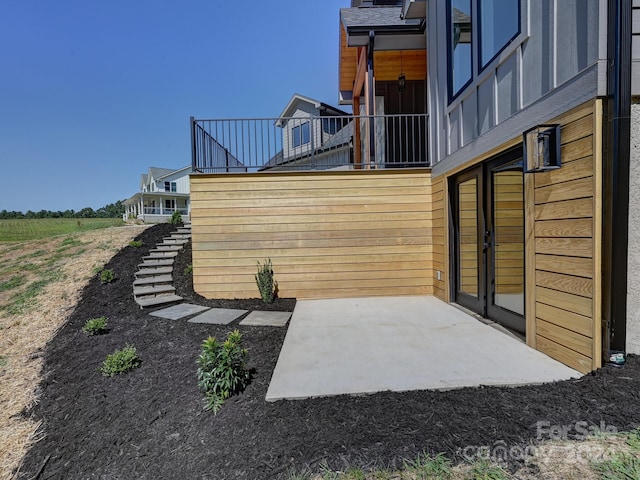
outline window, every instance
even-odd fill
[[[165,183],[164,181],[164,190],[167,192],[177,192],[177,186],[176,182],[170,182],[166,181]]]
[[[299,125],[292,128],[292,147],[297,147],[306,144],[310,142],[310,129],[309,122],[305,122],[304,124]]]
[[[520,16],[519,7],[520,1],[508,0],[479,0],[479,12],[480,22],[479,26],[480,48],[480,67],[483,68],[520,32]]]
[[[471,81],[472,75],[472,31],[471,0],[449,0],[447,3],[447,13],[450,25],[449,32],[449,53],[448,57],[449,69],[449,94],[450,98],[454,97]]]
[[[328,118],[326,117],[322,119],[322,127],[324,132],[333,135],[343,127],[343,119],[339,118]]]

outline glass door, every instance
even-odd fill
[[[456,268],[456,289],[455,296],[456,302],[484,316],[485,292],[484,257],[482,235],[483,229],[482,210],[482,172],[479,167],[471,171],[459,176],[454,183],[454,193],[456,236],[456,254],[455,258]]]
[[[512,330],[524,333],[525,329],[524,307],[525,303],[524,238],[524,186],[523,167],[520,150],[515,149],[456,177],[452,184],[452,202],[455,228],[454,237],[455,302],[483,316],[494,320]]]

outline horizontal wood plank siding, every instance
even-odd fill
[[[204,297],[231,298],[257,297],[258,293],[254,278],[258,263],[269,257],[272,261],[280,296],[302,298],[331,298],[385,295],[421,295],[434,293],[434,234],[442,244],[443,224],[441,212],[434,225],[433,200],[430,171],[426,170],[386,171],[370,171],[248,174],[234,175],[192,175],[191,183],[194,283],[195,290]]]
[[[584,373],[599,367],[594,340],[599,341],[594,334],[600,323],[600,312],[593,308],[600,293],[594,286],[599,270],[597,250],[600,246],[596,244],[600,226],[596,213],[597,204],[601,201],[597,194],[597,164],[594,149],[594,103],[591,102],[571,112],[565,119],[561,118],[562,165],[560,169],[543,173],[533,174],[534,184],[534,229],[533,250],[535,254],[535,275],[532,295],[535,300],[535,344],[537,349]]]
[[[448,287],[447,281],[449,276],[447,263],[448,257],[447,237],[445,226],[445,181],[444,177],[440,177],[432,181],[432,211],[433,225],[438,228],[437,235],[432,235],[433,247],[433,283],[434,295],[444,301],[448,301],[447,291]],[[439,280],[437,277],[437,271],[441,272]]]

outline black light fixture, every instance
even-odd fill
[[[401,73],[398,78],[398,88],[400,92],[403,92],[406,88],[406,78],[404,74],[402,73]]]
[[[398,88],[400,92],[403,92],[406,88],[406,79],[405,75],[403,71],[403,56],[402,51],[400,51],[401,69],[400,75],[398,77]]]
[[[530,173],[541,172],[561,168],[561,160],[560,124],[548,124],[546,125],[539,125],[528,130],[523,133],[523,152],[525,169],[525,173]]]

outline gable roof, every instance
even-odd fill
[[[151,177],[156,180],[162,177],[174,172],[176,170],[163,168],[155,167],[149,167],[149,177]]]
[[[299,103],[306,103],[323,112],[323,111],[333,115],[344,116],[348,116],[349,114],[337,108],[322,102],[300,94],[295,93],[285,107],[279,116],[281,118],[291,117],[295,112]],[[282,122],[278,120],[275,126],[281,126]]]

